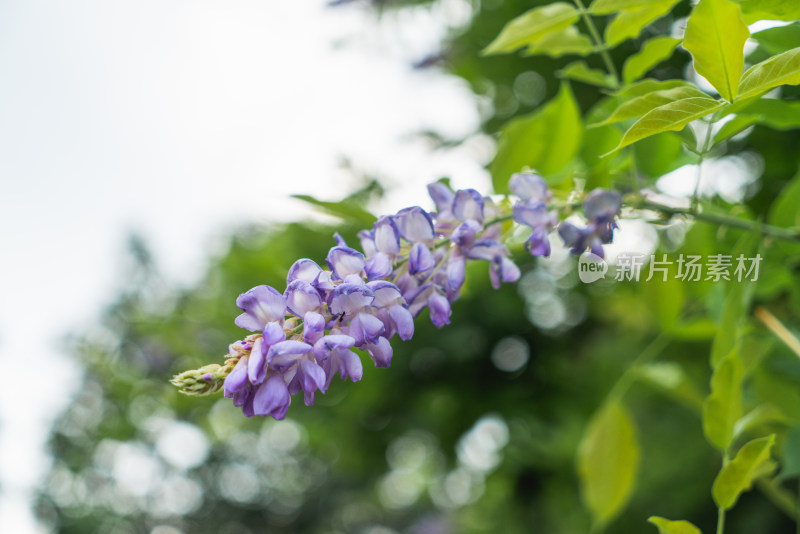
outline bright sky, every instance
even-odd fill
[[[126,236],[132,229],[146,236],[162,269],[174,282],[189,283],[200,273],[209,243],[239,223],[292,219],[309,213],[300,203],[285,199],[291,193],[307,193],[334,200],[358,185],[338,167],[339,155],[349,155],[357,167],[380,175],[392,193],[382,207],[387,211],[426,202],[424,183],[449,174],[458,186],[488,190],[489,181],[482,167],[494,148],[480,136],[457,151],[433,153],[420,141],[409,141],[409,134],[431,127],[453,137],[476,131],[479,118],[467,87],[436,72],[413,72],[407,65],[434,50],[446,27],[460,24],[469,13],[462,0],[443,0],[433,11],[417,10],[383,20],[379,26],[369,13],[355,8],[326,9],[322,1],[279,2],[272,0],[118,0],[30,0],[0,3],[0,364],[7,374],[0,392],[0,532],[39,532],[29,509],[30,495],[50,463],[43,445],[47,428],[79,383],[80,375],[58,342],[66,332],[87,330],[124,282],[120,277]]]

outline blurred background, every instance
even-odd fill
[[[350,240],[377,215],[417,204],[431,209],[424,184],[447,176],[456,187],[491,191],[486,166],[495,154],[495,133],[508,118],[534,110],[558,92],[559,58],[479,55],[507,20],[540,2],[486,0],[290,2],[193,0],[125,2],[32,0],[0,3],[0,266],[0,355],[7,378],[0,390],[0,533],[327,533],[588,532],[590,519],[581,504],[574,459],[586,422],[626,367],[673,318],[676,287],[581,286],[563,249],[541,263],[520,254],[521,282],[494,292],[482,265],[473,266],[464,297],[453,307],[453,325],[438,331],[422,316],[413,341],[396,344],[392,369],[372,369],[357,384],[337,382],[311,409],[294,402],[285,421],[247,419],[222,397],[192,399],[179,396],[167,380],[179,371],[220,360],[242,332],[234,324],[236,295],[260,283],[282,288],[288,267],[300,256],[323,260],[336,231]],[[710,532],[717,517],[708,490],[719,465],[715,452],[705,443],[697,413],[708,379],[707,353],[714,326],[700,321],[670,343],[669,356],[690,376],[668,402],[658,388],[634,387],[630,394],[645,463],[630,507],[609,529],[614,532],[641,532],[650,514],[687,518]],[[733,511],[730,532],[778,532],[792,523],[753,492]],[[763,198],[779,190],[797,164],[768,130],[757,129],[746,141],[774,156],[757,171],[779,176]],[[697,225],[679,238],[702,250],[736,240]],[[674,155],[650,162],[649,175],[659,177],[687,163]],[[681,77],[690,59],[679,52],[654,77]],[[800,383],[800,374],[778,350],[778,372],[791,388]],[[573,89],[583,111],[594,104],[597,91],[577,83]],[[689,12],[686,1],[658,23],[669,27]],[[638,233],[642,251],[653,251],[657,237]],[[651,368],[659,384],[675,367]],[[622,59],[637,48],[632,41],[614,51]],[[289,195],[309,195],[322,202],[304,202]],[[698,283],[697,293],[713,294],[714,289]],[[747,196],[757,212],[761,197]]]

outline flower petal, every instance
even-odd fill
[[[337,315],[344,314],[348,316],[358,312],[362,308],[371,304],[374,299],[374,295],[367,285],[363,284],[355,284],[343,283],[335,288],[330,304],[330,310],[332,314]]]
[[[479,222],[483,222],[483,198],[475,189],[464,189],[456,192],[453,202],[453,206],[452,211],[455,217],[460,221],[475,220]]]
[[[313,283],[322,270],[317,263],[310,259],[303,258],[296,261],[291,267],[288,272],[287,281],[287,287],[293,280],[302,280]]]
[[[414,333],[414,322],[413,317],[407,308],[401,305],[396,305],[388,308],[388,312],[394,323],[400,338],[404,341],[406,341],[412,338]]]
[[[546,202],[552,195],[548,188],[544,179],[538,175],[533,173],[517,173],[512,175],[509,181],[509,187],[517,196],[526,201],[530,200],[536,202]]]
[[[436,206],[440,216],[444,214],[449,214],[453,202],[454,194],[452,190],[446,185],[440,182],[436,182],[428,184],[427,188],[430,196],[434,202]]]
[[[283,379],[279,374],[272,374],[256,391],[253,397],[253,410],[254,414],[262,416],[271,416],[279,420],[284,418],[290,404],[291,400],[286,384]]]
[[[265,285],[261,285],[253,288],[238,297],[236,303],[241,309],[255,321],[242,321],[249,325],[244,327],[252,330],[251,326],[260,323],[256,330],[262,330],[265,324],[271,321],[277,321],[282,322],[286,311],[286,304],[281,294],[273,288]],[[237,325],[242,317],[242,316],[237,317]]]
[[[434,292],[428,299],[428,304],[430,311],[430,318],[434,325],[438,328],[450,323],[451,308],[449,300],[444,296]]]
[[[412,275],[427,271],[434,268],[436,264],[434,257],[426,245],[418,242],[413,245],[409,253],[408,262],[408,267],[409,271]]]
[[[398,254],[400,250],[399,232],[395,223],[391,217],[383,216],[377,220],[374,226],[374,238],[375,246],[377,250],[386,254],[393,255]]]
[[[228,398],[233,398],[234,394],[242,390],[247,382],[248,357],[246,356],[240,358],[229,375],[225,378],[224,385],[224,396]]]
[[[298,279],[291,282],[288,286],[284,294],[288,309],[295,315],[302,318],[307,312],[314,312],[319,311],[322,303],[319,293],[308,281]]]
[[[353,275],[364,276],[365,260],[363,254],[352,248],[341,246],[330,248],[330,250],[326,259],[327,264],[336,277],[343,280],[349,275]]]
[[[434,230],[432,218],[425,210],[418,206],[414,206],[400,211],[394,216],[400,235],[407,241],[411,243],[424,242],[428,242],[434,240]]]
[[[263,341],[261,337],[254,342],[250,355],[247,371],[248,380],[254,385],[260,384],[266,377],[266,360],[265,355],[262,349]]]
[[[381,336],[377,341],[377,343],[369,343],[364,346],[364,348],[368,353],[372,359],[376,367],[390,367],[392,356],[392,349],[391,345],[387,339]]]

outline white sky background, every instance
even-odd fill
[[[169,280],[188,284],[201,273],[210,243],[239,223],[294,219],[310,213],[301,203],[285,198],[299,192],[336,200],[359,185],[338,167],[339,155],[349,155],[357,167],[380,175],[391,193],[382,207],[386,212],[412,204],[429,205],[423,185],[443,175],[453,176],[456,185],[488,191],[489,180],[482,167],[494,148],[480,137],[467,149],[433,154],[421,141],[409,142],[409,134],[428,127],[452,136],[464,136],[478,129],[478,115],[467,87],[436,72],[413,72],[408,65],[434,51],[447,25],[458,25],[468,13],[460,0],[442,2],[433,12],[418,10],[377,24],[369,13],[353,8],[326,9],[322,1],[228,0],[31,0],[0,2],[0,363],[6,375],[0,390],[0,532],[38,532],[27,504],[33,488],[50,464],[43,445],[48,426],[76,386],[80,374],[57,344],[64,332],[86,330],[125,281],[119,278],[127,236],[132,229],[144,235]]]

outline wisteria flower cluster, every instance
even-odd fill
[[[353,349],[365,351],[377,367],[388,367],[392,359],[392,337],[408,340],[414,335],[414,320],[426,307],[436,328],[450,323],[452,303],[457,300],[464,284],[467,260],[487,261],[492,287],[518,280],[521,274],[503,241],[503,225],[510,219],[532,230],[525,247],[535,256],[547,256],[551,253],[549,235],[556,228],[574,254],[589,249],[602,255],[601,244],[611,242],[622,197],[615,191],[595,190],[587,196],[583,206],[589,224],[583,229],[566,222],[559,225],[559,214],[551,205],[552,193],[543,179],[532,172],[512,175],[509,186],[518,198],[509,212],[473,189],[452,190],[441,181],[427,186],[437,210],[433,214],[417,206],[400,210],[396,215],[379,217],[372,229],[358,233],[362,252],[350,247],[338,233],[322,267],[311,259],[299,259],[290,267],[284,292],[262,284],[239,296],[235,304],[244,312],[235,319],[237,325],[254,333],[231,345],[225,364],[208,366],[176,375],[172,382],[186,394],[202,395],[220,390],[249,416],[285,417],[293,395],[303,391],[305,405],[313,405],[317,392],[325,393],[337,373],[344,380],[360,381],[363,371],[361,359]]]

